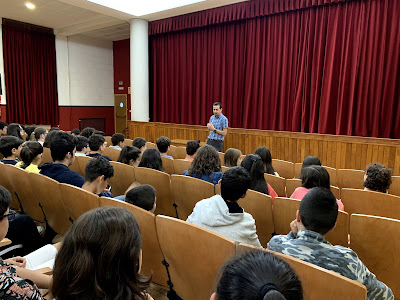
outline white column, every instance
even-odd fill
[[[140,19],[132,19],[130,22],[130,70],[131,92],[131,120],[149,122],[149,64],[148,41],[148,21]]]

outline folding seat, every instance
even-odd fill
[[[275,159],[272,159],[272,164],[275,171],[282,177],[288,179],[294,178],[294,163],[287,161]]]
[[[183,173],[183,171],[188,170],[191,164],[191,162],[183,159],[174,159],[173,162],[175,174],[180,175],[184,174]]]
[[[118,159],[120,155],[121,150],[113,148],[107,147],[106,147],[103,152],[102,155],[108,156],[112,161],[118,161]]]
[[[135,176],[134,167],[129,165],[113,161],[110,162],[114,169],[114,176],[108,180],[111,187],[111,191],[114,196],[124,195],[126,191],[131,184],[136,181]]]

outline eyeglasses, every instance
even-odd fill
[[[0,217],[0,221],[1,220],[6,217],[7,217],[9,221],[13,221],[14,220],[16,215],[16,211],[12,210],[9,210],[9,213],[4,215]]]

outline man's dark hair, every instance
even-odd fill
[[[200,140],[190,140],[192,141],[188,141],[186,145],[186,153],[191,156],[195,154],[200,147]]]
[[[122,134],[120,133],[116,133],[112,135],[111,140],[113,146],[117,146],[120,142],[124,142],[125,138],[126,137]]]
[[[4,157],[8,157],[12,155],[12,149],[18,149],[18,148],[22,143],[23,145],[23,140],[18,138],[14,136],[4,136],[0,138],[0,152]]]
[[[4,122],[0,121],[0,130],[1,130],[5,129],[3,128],[9,125],[8,124]]]
[[[87,127],[82,130],[80,135],[85,137],[88,138],[95,132],[95,129],[90,127]]]
[[[114,171],[113,167],[108,160],[103,157],[99,156],[100,157],[92,158],[87,164],[85,170],[85,182],[92,182],[98,178],[100,176],[104,175],[104,178],[107,179],[113,177],[114,173]]]
[[[4,187],[0,185],[0,216],[3,216],[11,204],[11,195],[9,191]]]
[[[154,206],[156,194],[156,191],[153,186],[147,184],[143,184],[143,185],[138,186],[128,191],[125,197],[125,201],[128,203],[132,204],[148,211],[152,210]]]
[[[63,133],[64,132],[58,131],[49,131],[45,139],[43,146],[44,147],[50,148],[51,144],[59,135]]]
[[[72,130],[71,133],[72,134],[76,135],[80,135],[80,130],[76,128]]]
[[[81,151],[84,149],[82,148],[88,147],[88,139],[85,137],[81,136],[77,136],[75,137],[76,147],[76,151]]]
[[[31,138],[32,133],[38,128],[35,126],[27,126],[25,127],[26,139],[24,140],[29,141]]]
[[[324,167],[316,165],[312,165],[304,168],[302,168],[301,173],[302,187],[309,189],[316,187],[321,187],[325,188],[330,189],[330,178],[329,174]]]
[[[105,136],[105,133],[103,131],[95,130],[93,134],[97,134],[103,136]]]
[[[215,102],[214,101],[213,106],[219,106],[221,110],[222,106],[221,102]]]
[[[246,192],[249,188],[251,183],[251,178],[249,172],[245,168],[237,166],[238,167],[232,167],[227,170],[223,175],[221,182],[221,195],[224,200],[236,201],[240,199]]]
[[[132,146],[136,147],[136,148],[140,149],[145,146],[147,141],[143,138],[141,137],[137,137],[133,139]]]
[[[67,154],[70,153],[73,157],[73,152],[75,148],[75,142],[74,137],[70,134],[66,132],[58,132],[54,140],[52,141],[50,146],[51,156],[54,162],[56,161],[60,161],[64,160]]]
[[[316,165],[320,166],[322,165],[319,158],[315,156],[308,156],[303,160],[302,167],[303,168],[313,165]]]
[[[103,144],[104,144],[105,140],[105,139],[102,135],[94,134],[88,138],[88,143],[91,151],[98,151]]]
[[[368,166],[366,172],[365,171],[366,177],[366,179],[365,179],[363,184],[367,189],[384,193],[386,193],[390,186],[392,182],[391,175],[392,177],[392,170],[387,168],[383,165],[378,163],[373,163]]]
[[[162,136],[156,140],[156,144],[158,149],[160,152],[161,153],[166,153],[168,151],[168,147],[171,145],[171,141],[168,137]]]
[[[41,127],[36,127],[38,128],[34,129],[34,135],[36,140],[39,140],[41,135],[46,133],[48,131],[45,128]]]
[[[304,225],[307,230],[310,230],[324,235],[331,230],[334,226],[336,222],[338,214],[338,206],[337,201],[335,197],[331,191],[326,188],[316,187],[308,191],[301,201],[299,209],[299,212],[302,224]]]
[[[22,137],[20,133],[22,126],[20,124],[16,123],[12,123],[8,125],[7,130],[7,135],[10,136],[14,136],[20,139],[22,139]]]

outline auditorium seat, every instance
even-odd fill
[[[103,152],[102,155],[108,156],[112,161],[118,161],[118,159],[120,155],[121,150],[113,148],[107,147],[106,147]]]
[[[86,212],[99,207],[100,205],[98,196],[94,194],[77,187],[68,184],[60,183],[59,186],[62,201],[66,209],[68,214],[72,221],[76,221],[80,216]]]
[[[221,152],[218,152],[218,153],[220,160],[221,165],[225,164],[224,163],[224,157],[225,153]]]
[[[295,163],[294,168],[295,172],[294,170],[294,177],[296,178],[300,178],[302,166],[302,163]]]
[[[169,174],[152,169],[140,167],[135,167],[135,175],[136,181],[142,184],[150,184],[156,189],[157,205],[156,209],[155,214],[161,214],[170,216],[175,217],[176,215],[175,209],[173,205],[174,204],[173,197],[171,192],[170,183],[170,176]]]
[[[166,282],[168,279],[165,268],[162,264],[163,257],[158,240],[155,223],[155,215],[143,209],[125,202],[120,201],[104,197],[100,197],[100,206],[103,207],[107,206],[120,207],[124,208],[131,212],[135,217],[140,229],[142,238],[142,249],[143,257],[141,273],[147,276],[152,276],[152,282],[163,286],[167,286]]]
[[[80,170],[79,174],[84,177],[85,175],[85,171],[87,163],[93,158],[86,156],[78,156],[74,158],[78,160],[79,170],[80,168]]]
[[[155,143],[150,142],[146,142],[146,149],[158,149]],[[129,144],[132,145],[132,144],[133,143]]]
[[[214,185],[206,181],[188,176],[178,175],[171,175],[171,189],[174,200],[177,206],[178,218],[185,221],[192,212],[197,202],[203,199],[209,198],[214,196]]]
[[[129,165],[113,161],[110,162],[114,169],[114,176],[108,180],[111,187],[111,191],[114,196],[124,195],[126,191],[131,184],[136,181],[135,176],[134,167]]]
[[[16,195],[15,196],[15,191],[12,185],[9,180],[4,167],[4,164],[0,162],[0,185],[4,187],[10,192],[12,199],[12,201],[10,207],[15,210],[18,211],[21,209],[20,206],[19,202]]]
[[[171,145],[169,150],[167,154],[171,156],[175,159],[184,159],[186,156],[186,148],[184,147],[175,146]]]
[[[269,174],[265,173],[264,172],[264,177],[267,183],[271,185],[271,186],[280,197],[285,197],[286,195],[286,182],[285,178]]]
[[[81,171],[79,164],[79,162],[76,156],[75,157],[73,164],[70,167],[69,165],[69,169],[72,171],[76,171],[74,172],[80,173]]]
[[[169,271],[174,288],[178,295],[184,299],[197,300],[209,299],[218,270],[225,261],[235,254],[235,242],[195,225],[173,218],[162,216],[156,216],[156,223],[157,233],[162,252],[169,266]]]
[[[248,190],[245,197],[238,200],[238,204],[244,209],[244,211],[252,215],[255,220],[257,231],[258,237],[263,247],[266,247],[267,243],[271,238],[274,231],[273,215],[272,210],[272,198],[269,196],[252,190]]]
[[[62,201],[58,182],[46,176],[39,174],[34,173],[30,173],[29,178],[32,186],[35,186],[35,196],[39,201],[42,206],[47,221],[50,226],[53,230],[59,234],[65,234],[72,224],[69,219],[69,216],[64,205]]]
[[[394,294],[396,299],[400,297],[400,287],[398,275],[400,274],[400,261],[398,257],[400,246],[400,240],[398,237],[400,230],[400,220],[357,214],[352,214],[350,220],[350,231],[351,241],[350,246],[357,254],[370,271],[376,275],[377,279],[383,282],[389,286]]]
[[[301,187],[302,185],[302,180],[300,179],[294,178],[292,179],[286,179],[286,191],[287,197],[290,197],[292,195],[296,188]]]
[[[4,168],[9,180],[15,191],[22,207],[23,211],[33,219],[40,222],[44,222],[44,216],[42,210],[40,209],[38,197],[34,193],[35,189],[33,187],[29,178],[29,173],[22,169],[12,165],[6,164]]]
[[[275,171],[282,177],[288,179],[294,178],[294,163],[287,161],[275,159],[272,159],[272,165]]]
[[[263,249],[264,251],[272,253],[288,263],[292,267],[299,277],[302,283],[303,291],[303,300],[320,300],[322,299],[327,300],[365,300],[367,292],[365,286],[360,283],[349,279],[335,272],[327,270],[307,262],[279,253]],[[246,251],[253,251],[257,248],[243,244],[239,244],[237,252],[242,253]]]
[[[104,136],[104,138],[107,143],[107,147],[111,146],[112,145],[111,136]]]
[[[182,175],[183,173],[183,171],[188,170],[191,164],[191,162],[183,159],[174,159],[173,162],[175,174]]]
[[[345,188],[360,189],[364,189],[363,182],[364,180],[364,176],[365,172],[361,170],[347,169],[338,169],[337,172],[337,176],[338,186],[340,189]]]
[[[42,164],[50,162],[53,162],[51,155],[51,152],[49,148],[45,147],[43,147],[43,155]]]
[[[388,192],[393,195],[400,196],[400,176],[392,176],[392,183]]]
[[[341,199],[344,205],[346,211],[350,214],[361,214],[372,215],[396,219],[400,219],[400,197],[398,196],[378,192],[344,188],[341,191]]]
[[[330,185],[333,186],[338,186],[337,171],[337,169],[331,167],[323,166],[327,171],[329,173],[330,181]]]
[[[175,174],[173,159],[172,159],[165,157],[161,156],[162,164],[164,171],[165,172],[171,175],[171,174]]]
[[[229,168],[230,167],[222,166],[221,165],[221,169],[222,173],[225,173]]]

